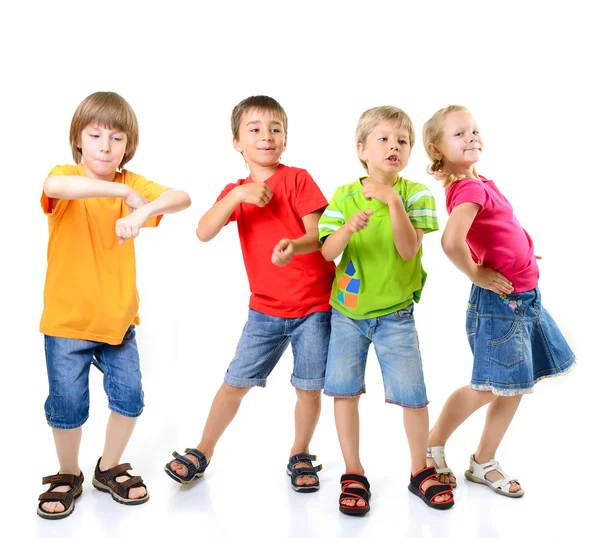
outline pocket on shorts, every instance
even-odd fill
[[[491,320],[491,337],[489,341],[490,359],[495,362],[510,368],[522,361],[524,357],[522,348],[523,344],[522,340],[523,322],[515,319],[509,319],[496,318]]]
[[[403,309],[402,309],[392,313],[396,318],[401,319],[409,319],[413,318],[414,304],[412,304],[407,307]]]

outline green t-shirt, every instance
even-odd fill
[[[336,269],[336,277],[333,283],[330,304],[341,313],[353,319],[367,319],[385,315],[409,306],[413,301],[418,302],[427,276],[421,264],[422,246],[412,259],[404,261],[395,247],[388,205],[376,200],[367,201],[363,195],[361,179],[338,188],[319,221],[319,239],[323,243],[328,235],[339,229],[359,210],[373,210],[368,226],[352,236]],[[423,185],[399,177],[393,188],[399,193],[408,216],[414,227],[423,229],[424,233],[438,230],[435,200],[433,194]]]

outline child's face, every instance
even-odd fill
[[[406,167],[411,152],[409,132],[406,128],[402,127],[396,122],[391,121],[379,124],[373,130],[367,137],[364,144],[358,143],[357,148],[358,154],[361,159],[367,163],[369,174],[372,175],[378,173],[386,175],[396,174]]]
[[[437,145],[442,153],[445,167],[454,168],[468,168],[478,162],[483,148],[483,141],[480,135],[476,121],[468,111],[460,111],[450,113],[445,116],[441,135]]]
[[[286,137],[281,120],[275,113],[266,110],[252,109],[243,114],[240,123],[238,139],[234,138],[233,143],[235,149],[243,154],[245,160],[249,166],[255,165],[262,167],[273,166],[278,163],[286,146]]]
[[[116,171],[122,161],[127,145],[127,136],[124,132],[117,130],[113,130],[97,125],[89,125],[82,130],[80,137],[80,143],[83,159],[83,166],[87,176],[95,179],[114,180]]]

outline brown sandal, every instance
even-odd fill
[[[126,471],[133,470],[129,463],[120,464],[106,471],[101,471],[99,467],[100,458],[96,466],[92,483],[98,490],[112,494],[113,499],[120,503],[128,505],[136,505],[144,503],[149,500],[149,495],[145,484],[140,476],[132,476]],[[146,489],[146,495],[138,499],[129,499],[129,489],[137,487],[145,487]],[[120,476],[126,476],[130,478],[123,482],[117,482],[116,478]]]
[[[70,515],[74,510],[74,500],[82,494],[82,484],[85,479],[81,471],[79,476],[68,474],[59,474],[43,477],[42,484],[51,484],[49,489],[38,497],[39,502],[37,514],[44,519],[61,519]],[[62,512],[51,513],[42,509],[42,504],[48,502],[60,502],[66,509]],[[66,492],[56,492],[54,489],[60,486],[71,486],[70,490]]]

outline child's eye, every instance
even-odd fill
[[[461,132],[459,132],[454,135],[456,136],[462,136],[463,133]]]
[[[399,140],[399,142],[401,145],[405,145],[408,143],[404,140]]]
[[[473,133],[473,134],[478,135],[480,134],[478,130],[474,130]]]
[[[253,132],[257,132],[260,130],[257,128],[252,128],[254,129],[250,129],[250,132],[255,133]]]
[[[388,138],[386,137],[380,137],[379,140],[383,142],[387,142]]]
[[[273,127],[272,132],[277,133],[281,132],[280,131],[279,129],[275,128],[274,129]]]
[[[99,135],[95,134],[90,134],[89,136],[93,138],[99,138]]]
[[[115,141],[120,141],[123,139],[120,137],[113,137]]]

